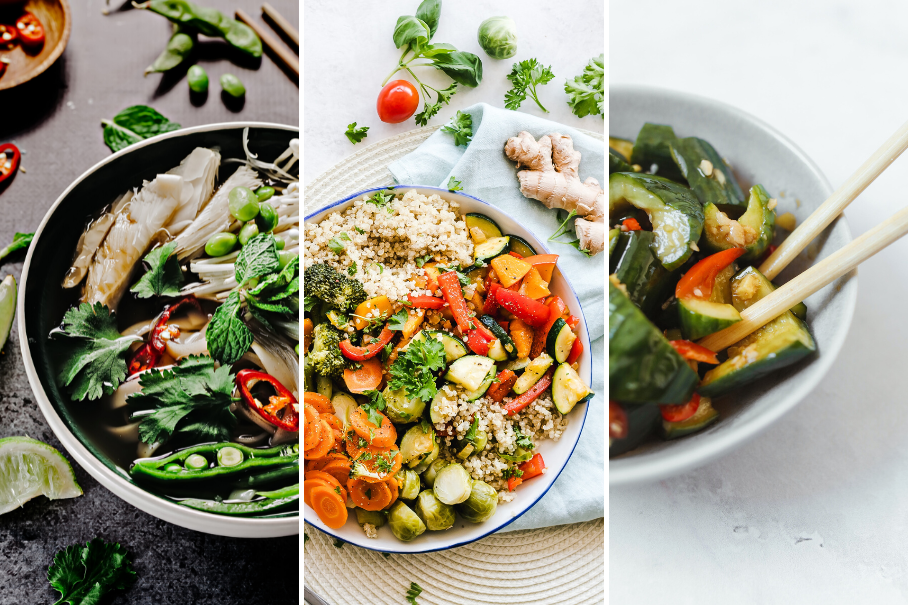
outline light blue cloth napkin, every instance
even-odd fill
[[[398,184],[445,186],[452,175],[461,181],[464,192],[496,206],[512,216],[544,242],[558,229],[557,211],[548,209],[540,202],[526,198],[519,192],[516,165],[505,156],[504,149],[506,140],[524,129],[537,138],[552,133],[571,135],[575,149],[581,151],[580,176],[582,180],[592,176],[605,186],[605,150],[603,142],[563,125],[522,113],[496,108],[486,104],[477,104],[462,111],[472,116],[473,137],[467,148],[455,146],[453,136],[440,130],[427,139],[418,149],[390,165],[389,169]],[[536,528],[592,520],[604,515],[604,425],[605,392],[603,375],[604,361],[604,324],[605,254],[589,258],[571,247],[548,242],[548,248],[560,256],[558,265],[562,273],[568,276],[580,300],[592,343],[593,363],[592,388],[596,394],[591,404],[580,440],[568,464],[550,491],[527,513],[507,527],[505,531]]]

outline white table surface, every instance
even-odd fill
[[[371,143],[418,127],[412,118],[398,124],[387,124],[380,121],[376,112],[376,101],[385,77],[398,62],[401,53],[391,41],[398,16],[415,13],[419,0],[380,2],[373,0],[306,0],[303,13],[304,47],[304,183],[308,183],[343,158]],[[543,105],[552,113],[544,114],[530,98],[523,103],[520,110],[571,126],[604,133],[604,122],[600,115],[578,118],[571,113],[564,90],[564,81],[580,74],[589,60],[603,52],[604,4],[575,0],[554,3],[541,0],[445,0],[434,42],[444,42],[479,56],[483,64],[483,80],[477,88],[460,87],[450,102],[428,124],[443,125],[459,110],[481,101],[503,108],[505,92],[512,87],[506,78],[514,62],[535,57],[554,71],[555,79],[537,90]],[[496,60],[488,57],[478,44],[477,29],[485,18],[507,14],[516,22],[518,33],[518,54],[510,60]],[[425,84],[445,88],[451,80],[437,69],[422,67],[416,73]],[[368,137],[357,145],[351,144],[344,135],[347,125],[355,120],[358,126],[369,126]],[[393,79],[411,79],[403,71]]]
[[[861,266],[856,313],[845,346],[824,382],[789,415],[751,442],[709,466],[657,484],[610,490],[610,594],[612,603],[876,603],[905,603],[908,598],[908,372],[904,363],[908,330],[904,317],[908,280],[908,241],[904,239]],[[707,0],[611,3],[609,18],[609,83],[654,85],[701,94],[740,107],[781,130],[817,162],[836,188],[908,117],[908,35],[908,3],[892,0],[801,2],[778,0],[715,3]],[[854,235],[861,234],[908,203],[908,157],[902,157],[845,211]]]

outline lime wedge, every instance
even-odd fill
[[[50,499],[74,498],[82,494],[82,490],[77,483],[72,467],[59,451],[44,443],[27,437],[10,437],[0,439],[0,514],[4,514],[24,505],[28,501],[43,494]]]
[[[17,287],[15,279],[12,275],[7,275],[0,283],[0,351],[5,345],[10,333],[15,314],[17,294]]]

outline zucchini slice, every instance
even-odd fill
[[[449,367],[447,372],[444,377],[449,381],[464,387],[467,391],[474,391],[480,388],[481,385],[495,365],[494,360],[488,357],[476,355],[467,355],[454,361]]]
[[[690,418],[684,421],[678,422],[670,422],[663,419],[660,426],[660,434],[664,440],[669,440],[679,438],[702,430],[716,421],[719,417],[719,413],[713,408],[709,397],[701,397],[699,406],[695,414]]]
[[[746,251],[738,260],[744,264],[756,263],[763,255],[775,236],[775,210],[770,208],[770,196],[760,184],[751,188],[746,211],[736,220],[729,217],[714,203],[704,204],[704,247],[711,252],[717,252],[733,247],[743,247]]]
[[[627,158],[611,147],[609,147],[609,174],[616,172],[634,172],[633,167],[628,163]]]
[[[578,402],[588,398],[592,394],[589,388],[582,380],[574,369],[568,363],[561,363],[555,370],[552,381],[552,396],[556,407],[561,414],[568,414]]]
[[[491,385],[496,375],[496,369],[494,365],[493,366],[489,373],[480,384],[478,388],[473,390],[466,390],[464,394],[464,399],[467,401],[473,401],[483,397],[486,392]]]
[[[671,147],[678,140],[671,126],[645,123],[639,132],[630,157],[630,163],[641,166],[644,171],[651,172],[676,182],[684,182],[684,177],[672,157]]]
[[[655,316],[660,310],[662,304],[673,292],[681,273],[680,270],[667,271],[653,254],[652,250],[655,240],[655,234],[647,231],[632,231],[619,234],[619,238],[626,241],[610,273],[615,275],[620,282],[625,285],[630,299],[649,317]]]
[[[509,236],[503,236],[490,239],[474,246],[474,263],[487,263],[493,258],[505,254],[509,251]]]
[[[736,308],[729,304],[714,302],[692,298],[679,300],[678,308],[681,332],[684,338],[690,340],[697,340],[734,324],[741,320],[740,314]]]
[[[684,178],[694,193],[704,206],[709,202],[723,207],[745,207],[745,196],[732,171],[722,158],[709,142],[695,137],[677,139],[670,145],[672,157]]]
[[[649,436],[654,432],[661,417],[659,406],[650,404],[638,404],[620,403],[625,412],[628,424],[627,434],[625,438],[612,440],[609,447],[609,458],[619,456],[636,448]]]
[[[445,332],[430,330],[422,330],[415,335],[411,341],[423,340],[428,337],[441,341],[444,347],[446,356],[446,362],[449,364],[458,359],[468,354],[468,348],[461,340],[454,336]]]
[[[542,353],[540,356],[531,361],[524,371],[514,384],[513,391],[519,395],[524,393],[530,389],[543,375],[554,362],[553,358],[546,353]]]
[[[515,344],[509,335],[495,319],[488,315],[484,315],[479,318],[480,323],[490,331],[499,340],[502,347],[507,355],[507,359],[517,359],[517,349]],[[496,359],[499,361],[504,361],[504,359]]]
[[[498,362],[508,361],[508,355],[499,339],[495,339],[489,346],[487,356]]]
[[[633,150],[634,142],[630,140],[617,137],[613,137],[609,136],[609,148],[614,150],[619,154],[627,161],[629,161],[633,154]]]
[[[508,234],[509,240],[509,252],[511,251],[515,252],[525,258],[531,256],[535,256],[536,252],[532,246],[527,241],[520,237],[512,234]]]
[[[505,364],[504,369],[508,369],[516,373],[521,372],[527,368],[531,362],[529,358],[519,358],[512,360]]]
[[[609,175],[609,211],[610,219],[618,212],[630,205],[645,211],[649,218],[655,234],[653,249],[656,256],[665,268],[670,271],[682,265],[694,253],[691,244],[696,245],[702,232],[704,216],[702,206],[688,188],[663,178],[643,174],[616,173]]]
[[[679,404],[689,401],[698,380],[698,376],[668,342],[662,334],[610,279],[609,289],[609,397],[622,402]]]
[[[566,361],[570,354],[573,344],[577,337],[573,330],[569,327],[564,319],[559,317],[552,325],[547,335],[546,345],[546,349],[548,353],[558,364]]]
[[[485,236],[487,240],[489,239],[501,237],[503,233],[500,228],[494,220],[487,216],[479,213],[468,213],[464,218],[468,231],[475,227],[479,229]]]
[[[620,229],[610,229],[609,232],[609,257],[611,258],[612,254],[615,250],[618,243],[618,236],[622,233]]]

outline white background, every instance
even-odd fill
[[[376,110],[377,96],[387,75],[397,64],[401,54],[391,41],[394,28],[399,15],[414,14],[420,0],[377,1],[373,0],[306,0],[303,21],[305,54],[304,59],[304,184],[310,181],[348,155],[384,138],[418,128],[412,117],[400,124],[385,124],[379,120]],[[428,124],[442,125],[459,110],[481,101],[503,108],[505,92],[512,87],[506,77],[515,62],[535,57],[554,72],[556,79],[536,89],[541,102],[552,113],[544,114],[529,97],[520,110],[577,128],[604,132],[604,122],[600,115],[578,118],[571,113],[564,90],[564,80],[581,74],[590,59],[601,52],[605,5],[600,1],[568,0],[557,2],[517,0],[445,0],[434,42],[444,42],[479,56],[483,64],[483,80],[478,88],[459,87],[451,101]],[[477,28],[486,17],[508,15],[516,22],[518,33],[518,52],[512,59],[496,60],[487,56],[477,42]],[[422,82],[440,89],[450,84],[450,78],[433,68],[414,69]],[[344,135],[347,125],[355,121],[358,127],[369,126],[367,139],[353,146]],[[412,80],[405,71],[392,78]]]
[[[824,382],[791,413],[759,437],[719,461],[691,473],[659,483],[610,491],[610,595],[612,604],[710,603],[905,603],[908,599],[908,388],[906,303],[908,291],[908,240],[902,240],[860,267],[857,309],[846,344]],[[882,0],[806,2],[775,0],[756,2],[695,0],[611,2],[609,17],[609,82],[654,85],[703,95],[740,107],[779,129],[813,158],[837,188],[908,116],[908,2]],[[854,235],[860,235],[908,203],[908,156],[898,160],[845,211]]]

